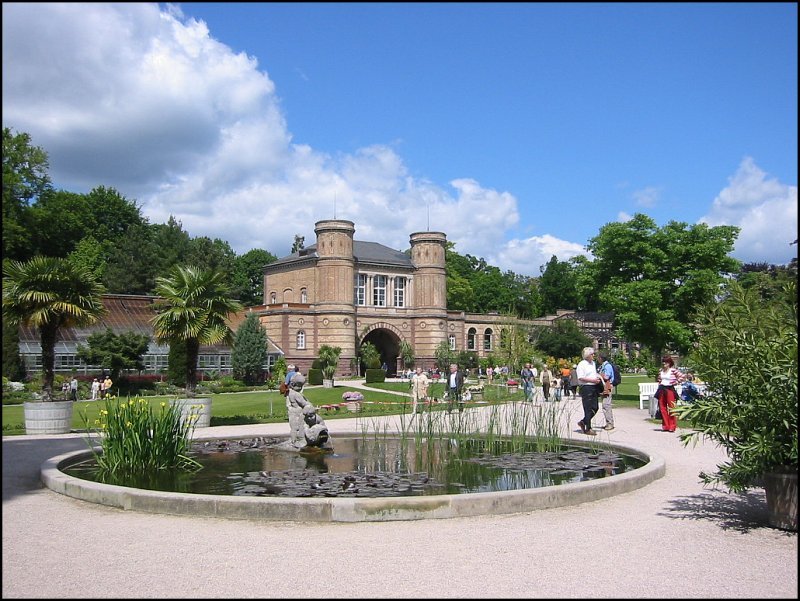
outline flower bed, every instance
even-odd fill
[[[363,394],[357,391],[347,391],[342,394],[342,399],[345,401],[360,401],[364,400]]]

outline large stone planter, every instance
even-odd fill
[[[68,433],[72,430],[73,407],[73,401],[54,401],[50,402],[24,402],[24,414],[26,434],[61,434]]]
[[[774,527],[787,530],[797,531],[798,503],[798,474],[797,467],[787,466],[765,474],[763,478],[769,515],[769,523]]]
[[[212,403],[211,397],[199,397],[195,398],[182,398],[169,400],[173,406],[180,406],[182,419],[186,419],[194,414],[199,415],[195,424],[195,428],[208,427],[210,426]]]
[[[333,388],[334,386],[334,380],[332,379],[323,379],[323,387],[326,388]]]

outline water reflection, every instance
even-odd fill
[[[365,438],[336,438],[334,453],[305,455],[278,449],[273,446],[254,448],[193,450],[192,457],[204,466],[195,473],[160,473],[108,483],[154,490],[225,495],[286,496],[401,496],[503,491],[545,487],[611,476],[642,466],[644,462],[636,458],[606,451],[566,448],[558,452],[544,453],[531,451],[511,452],[500,444],[491,455],[482,451],[482,446],[447,438],[435,439]],[[63,470],[69,475],[101,482],[92,459]]]

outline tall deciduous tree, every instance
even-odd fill
[[[555,314],[557,309],[577,309],[578,303],[575,268],[569,261],[559,261],[554,254],[546,265],[541,268],[542,274],[539,280],[539,292],[541,296],[543,314]]]
[[[32,145],[30,136],[26,133],[17,133],[4,126],[2,137],[2,218],[3,258],[23,261],[32,257],[31,223],[30,204],[52,188],[48,173],[49,166],[47,153],[43,149]]]
[[[268,357],[268,340],[266,332],[255,313],[249,313],[237,330],[232,350],[232,368],[235,376],[251,386],[262,380]]]
[[[26,262],[10,261],[4,263],[3,296],[3,318],[13,324],[27,324],[39,330],[42,353],[43,377],[43,400],[51,402],[54,376],[55,346],[61,329],[66,327],[87,326],[97,321],[105,312],[101,299],[104,288],[87,269],[75,265],[65,258],[55,258],[38,256]]]
[[[709,227],[705,224],[690,225],[673,221],[660,229],[648,215],[636,214],[630,221],[605,224],[587,246],[595,260],[586,263],[582,283],[597,290],[601,308],[615,312],[615,324],[624,338],[642,342],[657,356],[668,346],[679,352],[686,352],[692,344],[691,318],[697,308],[713,299],[726,277],[739,270],[739,262],[729,257],[740,228],[732,226]]]
[[[210,345],[222,342],[231,343],[233,334],[226,320],[230,314],[242,310],[242,305],[237,301],[231,299],[229,288],[224,282],[224,273],[212,270],[201,270],[194,266],[176,266],[169,276],[156,278],[156,294],[162,298],[156,304],[157,315],[152,319],[156,339],[163,342],[183,342],[186,346],[186,396],[190,398],[195,396],[199,350],[201,344]]]
[[[581,355],[582,348],[591,345],[591,341],[581,330],[577,322],[572,319],[558,319],[549,327],[537,327],[535,347],[545,355],[560,358],[568,358]]]
[[[259,249],[253,249],[237,257],[235,263],[236,267],[233,277],[233,288],[240,301],[246,306],[260,305],[264,303],[263,291],[264,271],[265,266],[277,260],[276,256],[267,251]]]

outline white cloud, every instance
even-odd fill
[[[164,223],[173,214],[190,235],[226,239],[238,254],[260,247],[280,256],[288,254],[295,234],[304,235],[307,244],[314,242],[314,222],[334,217],[355,221],[357,239],[376,241],[401,250],[409,247],[409,234],[428,229],[445,232],[459,253],[482,257],[504,270],[532,276],[555,253],[562,261],[583,251],[580,245],[545,236],[506,242],[506,233],[520,222],[517,199],[510,193],[486,188],[470,177],[452,180],[447,188],[410,176],[402,158],[388,145],[378,143],[336,157],[294,143],[272,80],[254,58],[234,51],[212,38],[205,23],[183,18],[178,7],[139,3],[75,4],[3,3],[3,125],[31,135],[32,142],[48,151],[51,178],[57,187],[80,193],[101,185],[114,188],[139,204],[152,223]]]
[[[661,194],[661,189],[654,187],[647,187],[642,189],[636,190],[632,193],[632,197],[637,205],[648,208],[654,207],[657,203]]]
[[[797,255],[797,246],[789,245],[798,238],[797,186],[783,184],[774,178],[768,178],[766,173],[758,167],[752,157],[744,157],[736,173],[729,180],[728,186],[722,190],[713,202],[709,214],[698,220],[711,226],[722,225],[737,225],[741,229],[732,255],[745,262],[757,262],[764,261],[777,264],[785,264]]]
[[[498,251],[487,257],[487,262],[494,265],[503,266],[504,271],[510,269],[516,273],[536,276],[540,275],[540,266],[544,266],[555,255],[559,261],[565,261],[579,255],[584,255],[591,258],[591,254],[582,245],[558,239],[548,234],[543,236],[536,236],[521,240],[517,239],[509,241]]]

